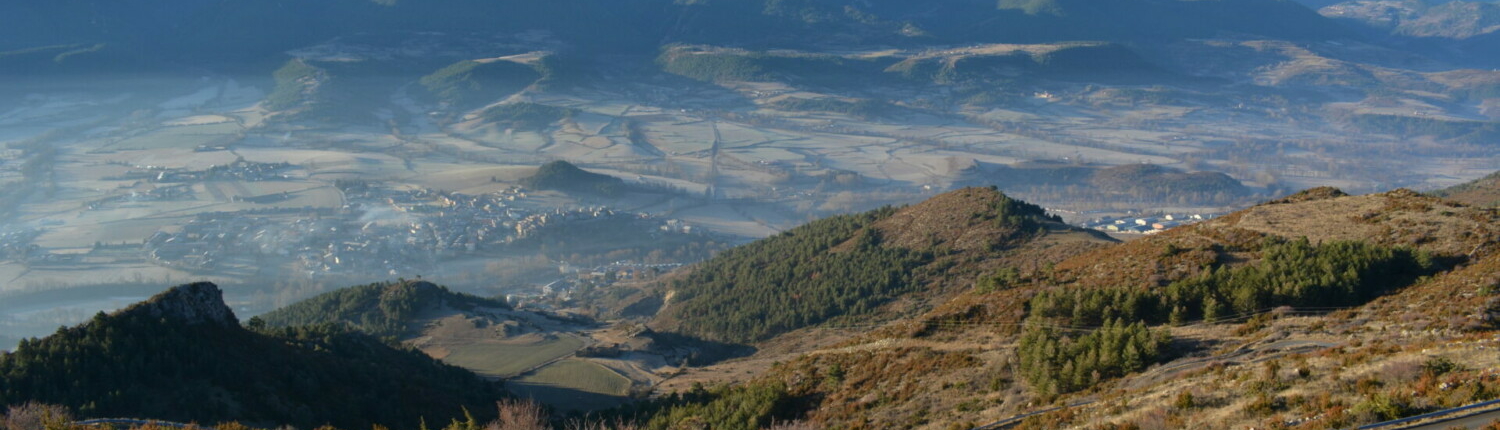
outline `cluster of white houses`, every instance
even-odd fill
[[[1104,217],[1095,219],[1083,224],[1083,227],[1111,233],[1138,234],[1155,234],[1178,226],[1192,224],[1214,218],[1215,214],[1192,214],[1188,215],[1176,214],[1163,214],[1154,216],[1126,217]]]
[[[289,213],[276,210],[203,213],[175,232],[159,232],[144,241],[143,248],[149,261],[164,266],[186,269],[212,270],[226,263],[291,259],[298,270],[310,275],[329,273],[406,273],[427,268],[443,259],[501,250],[516,239],[524,238],[543,228],[626,218],[626,225],[651,231],[687,229],[681,223],[637,214],[626,214],[602,207],[575,209],[534,210],[517,206],[517,199],[526,197],[524,191],[517,189],[479,195],[460,194],[426,189],[405,191],[366,186],[342,186],[347,201],[342,210],[307,210]]]
[[[289,178],[286,172],[297,166],[285,162],[265,163],[237,160],[231,163],[223,165],[212,165],[203,170],[197,170],[148,165],[132,165],[130,169],[120,175],[105,177],[106,180],[141,180],[162,183],[180,183],[213,180],[233,180],[256,181],[284,180]]]

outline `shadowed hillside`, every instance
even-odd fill
[[[373,338],[328,325],[253,331],[240,327],[215,284],[199,283],[175,287],[144,302],[107,316],[101,313],[88,323],[65,329],[40,340],[24,340],[15,352],[0,356],[0,405],[18,405],[30,401],[66,405],[86,417],[147,417],[184,422],[237,421],[267,425],[290,424],[306,428],[328,423],[348,428],[367,428],[376,422],[393,428],[416,429],[423,418],[436,423],[464,416],[463,409],[487,415],[503,391],[464,370],[441,364],[416,352],[393,349]]]
[[[555,190],[567,192],[582,193],[610,196],[617,195],[625,191],[626,186],[621,179],[606,175],[589,172],[565,161],[555,161],[541,166],[533,175],[523,179],[520,183],[530,188],[544,190]]]
[[[419,79],[418,83],[425,89],[429,98],[463,109],[476,107],[518,92],[542,77],[540,73],[532,67],[508,61],[494,61],[482,62],[466,60],[445,67]]]

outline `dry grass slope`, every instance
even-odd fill
[[[1491,207],[1500,207],[1500,171],[1487,176],[1465,184],[1433,192],[1433,195],[1474,206]]]
[[[1475,208],[1402,190],[1354,197],[1329,187],[1305,191],[1208,222],[1117,245],[1069,240],[1071,232],[1054,232],[981,259],[954,264],[949,277],[930,281],[952,292],[930,310],[780,363],[753,381],[776,381],[820,402],[808,419],[831,427],[944,429],[982,424],[1067,402],[1099,400],[1094,404],[1041,415],[1022,424],[1021,428],[1330,428],[1467,403],[1500,395],[1496,357],[1475,353],[1497,347],[1491,339],[1500,308],[1500,218],[1494,209]],[[1198,275],[1214,265],[1238,266],[1258,261],[1261,247],[1269,237],[1308,238],[1312,243],[1353,240],[1425,250],[1456,269],[1437,274],[1359,308],[1327,315],[1295,316],[1289,314],[1171,328],[1183,359],[1061,398],[1043,398],[1013,374],[1017,360],[1014,344],[1030,298],[1043,289],[1139,287],[1152,288]],[[941,196],[882,222],[892,241],[983,249],[984,235],[932,226],[965,226],[965,202],[983,201],[983,193],[945,201]],[[1006,286],[992,290],[963,289],[1002,268],[1015,268],[1015,274]]]

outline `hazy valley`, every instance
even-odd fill
[[[76,418],[128,417],[252,425],[416,428],[418,416],[434,428],[512,419],[488,405],[511,396],[536,399],[576,426],[682,428],[1344,428],[1500,399],[1494,372],[1500,151],[1500,8],[1490,2],[1214,0],[920,2],[807,0],[330,1],[313,7],[249,2],[83,2],[0,6],[0,350],[0,407],[36,401],[67,406]],[[271,382],[341,368],[307,385],[241,384],[200,356],[157,360],[136,345],[159,345],[161,358],[188,352],[172,342],[234,355],[261,350],[279,366],[242,365]],[[429,400],[402,408],[359,396],[326,404],[285,393],[324,390],[396,391]],[[168,372],[197,384],[158,404],[130,399],[169,392],[170,380],[106,378],[109,372]],[[178,286],[194,295],[185,325],[140,318],[141,309],[172,308]],[[379,384],[356,377],[358,366],[387,366]],[[204,329],[192,315],[231,312]],[[172,334],[142,344],[150,329]]]

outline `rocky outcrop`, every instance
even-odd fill
[[[199,282],[174,287],[151,298],[121,311],[122,314],[134,313],[147,315],[153,318],[164,319],[192,325],[201,324],[208,324],[224,326],[238,326],[238,320],[229,307],[224,303],[222,291],[215,284],[207,282]]]

